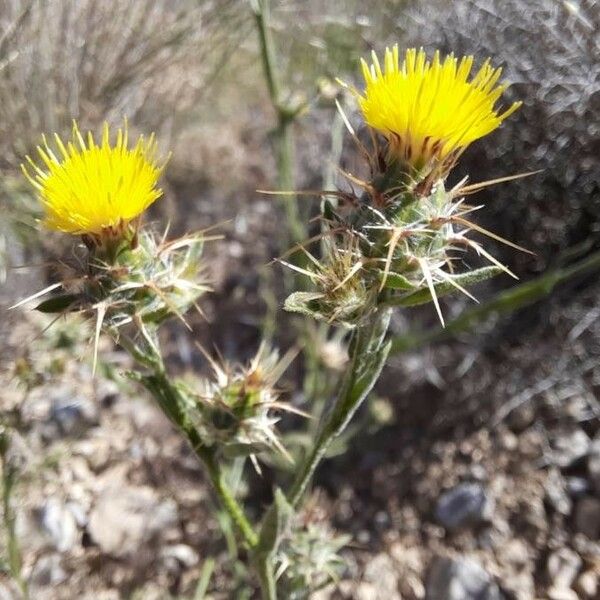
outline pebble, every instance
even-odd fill
[[[79,535],[76,520],[71,510],[56,498],[49,498],[44,504],[40,511],[40,523],[43,531],[49,537],[52,544],[58,552],[65,552],[73,548],[77,542]]]
[[[453,559],[442,557],[436,557],[431,564],[427,577],[426,588],[426,600],[501,600],[501,595],[498,587],[492,580],[490,576],[479,563],[472,559],[466,558]]]
[[[507,418],[507,422],[511,430],[516,432],[520,432],[528,428],[534,421],[536,414],[536,407],[532,402],[528,402],[521,405],[512,411]]]
[[[462,483],[442,494],[438,501],[435,511],[436,520],[447,529],[452,530],[479,524],[488,520],[493,510],[493,503],[483,486],[478,483]]]
[[[398,587],[398,575],[396,566],[390,556],[385,553],[380,553],[371,559],[364,568],[364,581],[372,584],[376,589],[376,598],[383,597],[392,599],[400,597],[397,591]]]
[[[353,596],[358,600],[379,600],[378,590],[377,590],[376,586],[368,582],[361,582],[356,586]]]
[[[57,553],[46,555],[40,557],[33,567],[30,578],[30,583],[41,588],[45,588],[58,585],[67,579],[67,575],[61,564],[61,556]]]
[[[590,483],[594,490],[596,495],[600,497],[600,434],[598,434],[593,441],[590,448],[587,465],[589,475]]]
[[[67,393],[59,393],[53,400],[50,409],[47,423],[44,429],[45,437],[50,439],[65,436],[77,437],[81,435],[91,426],[95,423],[96,417],[96,412],[95,408],[91,402],[85,398],[81,397],[74,397]]]
[[[568,494],[564,479],[558,469],[552,468],[548,473],[547,479],[544,485],[545,491],[545,496],[548,502],[556,512],[565,516],[570,515],[572,508],[572,500]]]
[[[547,593],[548,600],[580,600],[576,592],[569,588],[559,588],[551,587]]]
[[[552,588],[556,590],[570,588],[578,573],[582,564],[582,560],[577,553],[567,547],[563,547],[551,554],[548,559],[547,564],[547,569],[550,580],[552,583]]]
[[[560,434],[551,440],[551,445],[552,449],[549,458],[551,463],[561,468],[567,468],[573,465],[586,456],[590,448],[591,441],[585,432],[579,429],[575,429],[569,432]]]
[[[119,486],[109,485],[101,493],[90,515],[88,528],[92,540],[99,545],[103,552],[119,557],[133,554],[156,534],[176,524],[177,520],[177,506],[172,500],[161,501],[154,489],[144,486]]]
[[[578,500],[575,510],[575,530],[585,535],[590,539],[594,540],[600,538],[600,499],[588,496],[585,496]]]
[[[590,484],[586,478],[582,477],[573,476],[567,478],[566,483],[567,490],[570,496],[575,499],[581,497],[590,491]]]
[[[577,592],[579,592],[582,597],[591,599],[598,598],[600,590],[600,584],[599,579],[600,575],[599,571],[589,570],[581,574],[578,578],[574,587]]]
[[[187,568],[193,567],[198,563],[199,559],[198,553],[191,547],[185,544],[177,544],[173,545],[170,545],[163,548],[160,553],[164,561],[174,561]]]

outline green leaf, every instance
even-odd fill
[[[262,452],[266,451],[270,448],[266,444],[256,443],[229,443],[222,448],[223,455],[229,459],[240,457],[245,457]]]
[[[44,301],[37,305],[35,309],[36,310],[43,313],[57,313],[66,312],[79,298],[79,296],[74,294],[67,294],[63,295],[55,296]]]
[[[271,555],[275,552],[284,533],[287,528],[294,513],[292,506],[288,503],[287,499],[280,489],[276,487],[273,501],[264,518],[259,535],[259,542],[256,550],[258,554],[265,556]]]
[[[199,580],[194,595],[193,600],[204,600],[206,596],[214,570],[215,562],[213,558],[207,558],[204,563],[201,570]]]
[[[462,287],[468,286],[493,277],[503,272],[501,268],[494,266],[477,269],[474,271],[458,275],[449,276],[455,283]],[[410,307],[428,303],[433,300],[430,289],[425,287],[416,291],[391,299],[389,303],[396,306]],[[458,291],[457,287],[448,281],[445,281],[434,285],[435,293],[438,298]]]
[[[323,202],[323,208],[322,212],[325,220],[332,221],[336,219],[335,211],[333,205],[330,200],[326,199]]]
[[[389,325],[391,311],[388,309],[373,317],[368,328],[359,328],[351,343],[350,352],[354,357],[354,361],[350,366],[353,375],[345,381],[345,386],[340,392],[340,400],[337,401],[328,424],[330,435],[338,436],[348,425],[354,414],[366,398],[378,379],[384,366],[391,347],[391,342],[386,340],[386,335]]]

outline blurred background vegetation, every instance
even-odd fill
[[[395,586],[404,598],[421,598],[433,556],[446,552],[476,553],[508,597],[530,599],[556,585],[546,557],[565,548],[578,556],[581,576],[596,567],[593,547],[575,539],[581,532],[580,503],[600,522],[590,458],[598,449],[599,418],[597,357],[600,200],[600,5],[593,0],[361,0],[273,0],[266,24],[272,43],[272,68],[280,89],[276,99],[268,85],[253,3],[243,0],[0,0],[0,298],[3,309],[54,277],[46,257],[60,257],[66,250],[59,236],[34,234],[39,209],[18,172],[25,155],[33,153],[42,133],[69,134],[73,119],[96,132],[105,120],[117,126],[126,118],[134,133],[155,131],[165,153],[172,152],[164,179],[165,198],[153,207],[151,218],[176,233],[216,225],[226,239],[209,245],[207,262],[215,291],[203,306],[205,316],[193,318],[194,337],[206,347],[217,346],[230,360],[244,360],[253,354],[264,333],[286,348],[300,341],[306,350],[288,376],[287,388],[297,404],[312,413],[325,402],[344,364],[343,335],[281,313],[286,281],[280,266],[267,264],[286,250],[290,238],[285,203],[256,189],[321,189],[348,185],[336,168],[359,172],[359,160],[334,105],[336,98],[358,129],[354,103],[336,83],[336,78],[359,84],[358,58],[392,43],[473,54],[478,62],[490,56],[513,84],[505,101],[523,100],[524,106],[491,137],[470,147],[454,176],[475,182],[539,169],[533,177],[495,186],[474,197],[483,205],[478,223],[535,252],[535,257],[498,245],[493,252],[522,279],[516,284],[503,277],[479,287],[477,308],[459,297],[443,300],[449,326],[442,332],[431,309],[399,313],[394,322],[396,356],[373,402],[351,433],[359,436],[346,457],[330,460],[317,482],[324,494],[315,496],[313,512],[359,541],[348,555],[348,597],[364,598],[377,581],[375,558],[397,574]],[[64,347],[65,339],[45,336],[28,315],[3,310],[0,322],[0,358],[7,387],[16,388],[3,401],[4,422],[18,425],[26,446],[45,452],[58,442],[41,434],[31,388],[55,385],[57,374],[38,374],[36,347]],[[484,484],[498,492],[498,475],[512,481],[487,532],[504,541],[486,546],[481,527],[455,536],[434,529],[433,508],[441,491],[477,477],[463,465],[485,465]],[[172,364],[183,371],[207,367],[186,331],[174,324],[169,333]],[[574,476],[588,483],[568,510],[547,509],[546,478],[556,477],[565,490]],[[132,591],[162,570],[151,561],[126,569],[122,584],[99,576],[96,587]],[[548,450],[573,435],[590,443],[575,461],[552,462]],[[525,548],[524,581],[510,588],[516,567],[503,558],[505,545],[517,541]],[[23,514],[44,503],[47,495],[27,460],[20,458],[31,495]],[[223,552],[214,528],[184,539],[202,553]],[[281,105],[292,110],[285,127],[291,151],[284,178],[279,155]],[[521,460],[530,464],[539,487],[515,492],[520,475],[509,466]],[[542,521],[521,526],[516,518],[527,493],[532,507],[539,499]],[[167,570],[159,587],[187,595],[191,578]],[[220,572],[242,568],[233,559],[206,584],[219,597],[245,597],[223,587]],[[259,505],[271,487],[271,475],[248,482],[246,491]],[[318,199],[301,196],[296,203],[303,223],[319,212]],[[80,589],[45,583],[45,597],[68,597]],[[70,562],[65,572],[107,573],[88,558],[85,567]],[[288,442],[300,452],[306,432],[291,423]],[[24,541],[25,568],[34,573],[41,550],[32,555]],[[106,376],[111,379],[120,364],[107,348]],[[169,496],[160,475],[142,481]],[[128,463],[132,455],[114,450],[110,463]],[[522,447],[527,436],[535,438],[533,455]],[[517,437],[513,450],[504,447],[508,433]],[[77,352],[88,358],[82,333]],[[434,465],[444,460],[446,473],[435,472]],[[317,234],[320,226],[312,222],[305,233]],[[57,368],[69,385],[70,369]],[[90,430],[107,426],[101,418]],[[84,523],[82,539],[91,537]]]

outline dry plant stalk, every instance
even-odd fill
[[[255,568],[264,599],[304,598],[336,577],[342,563],[338,552],[345,541],[300,521],[298,511],[313,474],[330,445],[344,429],[376,383],[392,346],[387,334],[393,308],[432,302],[443,324],[440,296],[457,291],[472,297],[467,287],[507,269],[467,234],[473,230],[500,239],[469,220],[478,207],[467,204],[463,197],[488,184],[445,186],[446,177],[468,145],[497,128],[520,105],[516,102],[502,111],[495,107],[506,86],[498,83],[502,72],[487,62],[472,76],[473,57],[427,56],[423,50],[410,49],[401,58],[398,46],[386,50],[382,65],[375,53],[370,64],[363,61],[364,91],[352,89],[372,136],[368,149],[348,127],[371,171],[368,181],[346,174],[358,193],[323,191],[321,197],[335,196],[342,200],[338,208],[326,200],[323,205],[322,256],[314,256],[303,244],[292,250],[306,254],[306,267],[285,263],[308,278],[312,289],[291,293],[284,307],[350,330],[349,363],[338,387],[339,392],[288,490],[274,489],[274,500],[258,524],[253,524],[225,480],[223,466],[234,457],[247,457],[259,470],[261,457],[271,453],[287,454],[275,429],[281,414],[297,411],[280,396],[275,384],[293,357],[289,353],[282,357],[263,346],[248,366],[232,365],[210,359],[214,376],[195,385],[170,376],[159,345],[158,329],[167,317],[184,318],[209,288],[202,273],[201,250],[208,237],[204,232],[169,241],[141,225],[142,212],[161,195],[157,185],[162,163],[156,155],[153,137],[130,145],[125,127],[113,142],[107,125],[98,143],[90,132],[86,138],[75,125],[71,142],[44,140],[37,163],[30,158],[25,169],[45,211],[45,226],[80,238],[79,262],[72,266],[72,275],[31,297],[54,293],[37,308],[47,312],[80,312],[96,319],[96,338],[104,331],[133,356],[138,367],[130,374],[149,391],[204,464],[218,499],[231,518]],[[491,266],[471,270],[462,257],[469,248],[489,260]]]
[[[132,124],[143,122],[148,126],[159,130],[164,138],[173,128],[176,116],[195,102],[204,89],[214,70],[221,66],[223,51],[236,43],[240,22],[239,0],[174,0],[168,3],[145,0],[1,0],[0,9],[0,134],[4,167],[18,166],[24,154],[31,152],[38,142],[40,131],[64,133],[76,117],[82,126],[96,129],[105,121],[114,124],[127,117]]]

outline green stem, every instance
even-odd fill
[[[257,570],[260,582],[262,595],[263,600],[277,600],[277,596],[276,583],[273,570],[273,564],[270,555],[261,557],[257,562]]]
[[[391,309],[383,309],[375,312],[366,323],[355,330],[350,345],[350,362],[337,399],[319,432],[312,449],[303,462],[288,494],[289,503],[294,507],[298,505],[316,469],[332,442],[346,427],[375,384],[385,363],[390,347],[390,342],[385,341],[391,315]]]
[[[29,598],[28,587],[27,583],[22,574],[22,560],[21,553],[15,529],[15,522],[16,520],[11,501],[12,493],[15,486],[17,473],[16,469],[6,458],[6,450],[8,446],[8,434],[0,428],[0,466],[2,473],[2,502],[3,516],[6,532],[6,540],[8,556],[8,565],[11,576],[18,586],[24,599]]]
[[[515,286],[498,294],[490,300],[465,311],[456,318],[447,323],[445,327],[436,327],[422,331],[411,332],[393,339],[392,343],[391,354],[401,353],[418,348],[426,344],[470,330],[475,324],[492,315],[498,315],[509,314],[519,309],[535,303],[548,296],[556,286],[575,277],[600,269],[600,251],[597,251],[569,266],[548,271],[539,277]]]
[[[155,356],[142,362],[146,366],[153,363],[155,369],[149,374],[141,376],[141,381],[154,397],[167,417],[182,431],[190,444],[196,455],[205,466],[217,497],[238,530],[243,539],[250,548],[256,547],[258,541],[258,537],[240,505],[226,483],[223,473],[216,459],[215,450],[211,447],[205,445],[196,430],[189,421],[185,411],[186,400],[182,391],[171,380],[165,371],[160,357]]]
[[[291,191],[294,187],[294,143],[292,125],[299,110],[285,103],[282,97],[280,84],[275,62],[275,48],[268,24],[270,12],[269,0],[252,0],[251,4],[253,9],[258,32],[262,64],[271,102],[276,113],[277,125],[275,132],[276,159],[278,176],[278,188],[282,191]],[[299,213],[296,196],[291,195],[282,196],[282,203],[286,212],[290,238],[288,242],[297,243],[307,238],[304,225]]]

